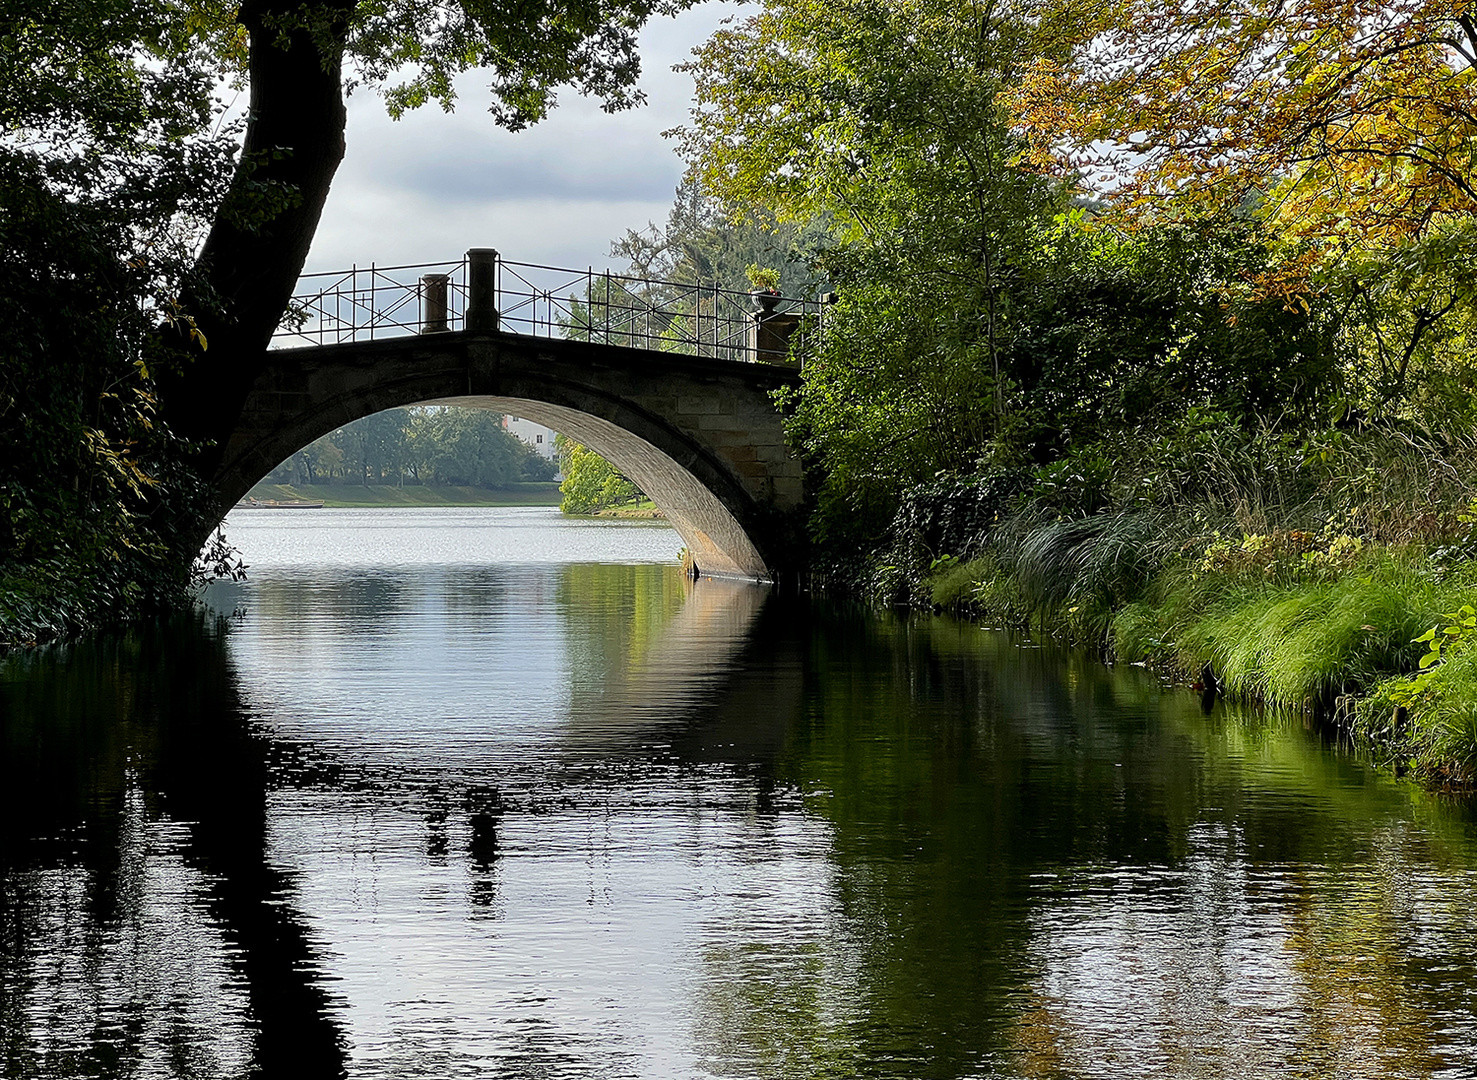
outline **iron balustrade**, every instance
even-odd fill
[[[304,275],[272,342],[274,347],[336,344],[466,329],[469,321],[476,328],[734,360],[786,361],[789,355],[803,355],[818,335],[823,307],[820,301],[768,295],[758,298],[768,310],[757,312],[753,295],[708,283],[679,282],[586,269],[578,270],[506,260],[490,249],[475,249],[460,261],[390,266],[353,267],[347,271]]]

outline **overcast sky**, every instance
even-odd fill
[[[654,20],[641,37],[645,107],[608,116],[595,103],[565,90],[556,109],[544,123],[514,135],[496,127],[487,113],[485,81],[472,74],[458,81],[458,110],[448,115],[433,105],[391,122],[378,96],[361,91],[350,97],[346,156],[336,176],[306,267],[307,272],[343,269],[350,265],[419,263],[456,259],[469,247],[494,247],[510,260],[574,267],[609,266],[608,246],[627,229],[664,222],[683,167],[661,131],[686,122],[692,96],[691,78],[670,70],[738,7],[727,1],[707,3],[676,18]]]

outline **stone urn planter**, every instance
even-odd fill
[[[756,312],[763,316],[772,314],[783,298],[777,290],[763,289],[755,289],[750,293],[751,301]]]

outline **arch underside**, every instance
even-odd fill
[[[473,395],[431,401],[424,404],[483,408],[531,420],[560,432],[602,455],[646,493],[663,511],[703,573],[757,578],[769,576],[769,568],[742,525],[712,490],[668,454],[640,436],[605,419],[568,407],[525,398]]]
[[[788,570],[796,552],[794,520],[804,496],[796,464],[788,455],[769,394],[794,375],[761,365],[671,356],[577,341],[529,339],[520,335],[447,333],[369,342],[353,342],[273,352],[224,447],[212,481],[223,512],[280,462],[325,433],[376,412],[420,404],[477,407],[528,418],[567,434],[608,459],[656,502],[681,537],[702,573],[761,579]]]

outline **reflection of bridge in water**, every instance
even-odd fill
[[[762,576],[796,570],[802,565],[804,488],[801,466],[786,443],[774,392],[799,384],[798,361],[820,330],[820,304],[681,283],[507,262],[490,249],[474,249],[460,262],[349,271],[304,277],[225,451],[215,482],[224,506],[231,505],[281,461],[330,430],[384,409],[427,403],[470,405],[519,415],[562,431],[608,458],[661,506],[704,572]]]

